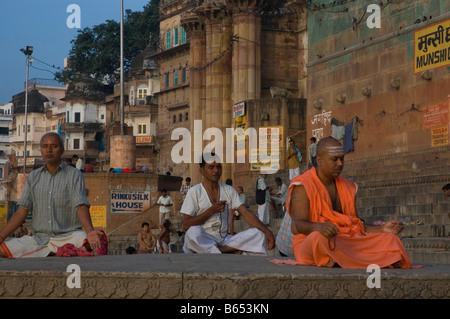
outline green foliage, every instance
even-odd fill
[[[112,20],[107,20],[106,22],[95,26],[91,28],[88,27],[78,31],[76,38],[71,41],[72,47],[69,55],[67,68],[55,75],[55,79],[63,83],[76,82],[95,82],[107,84],[113,84],[117,82],[120,77],[120,22]],[[139,53],[148,45],[156,46],[159,40],[159,0],[150,0],[143,10],[134,12],[130,10],[126,10],[124,17],[124,68],[126,73],[133,58]]]

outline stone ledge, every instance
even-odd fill
[[[171,254],[169,255],[135,255],[59,258],[55,257],[6,260],[0,260],[0,298],[55,298],[84,299],[88,298],[109,299],[290,299],[340,298],[345,299],[430,298],[450,298],[450,265],[428,264],[424,268],[403,270],[397,269],[381,269],[381,288],[367,288],[367,279],[370,274],[365,269],[353,270],[335,268],[331,269],[305,266],[278,265],[270,262],[273,257],[242,256],[230,255],[195,255]],[[81,288],[68,288],[66,282],[71,272],[66,269],[71,264],[77,264],[81,271]]]

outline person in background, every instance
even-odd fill
[[[185,198],[187,193],[191,187],[191,179],[192,178],[188,177],[185,179],[185,183],[181,185],[180,192],[182,196],[182,197],[183,202]]]
[[[278,189],[274,191],[271,189],[270,196],[273,209],[276,210],[278,205],[282,207],[284,206],[287,194],[287,187],[285,183],[284,184],[279,176],[275,180],[276,186],[277,184]]]
[[[162,189],[161,194],[157,201],[157,205],[159,205],[159,217],[160,227],[161,229],[164,220],[169,219],[171,210],[171,206],[173,205],[173,201],[171,197],[167,194],[167,190],[166,189]]]
[[[269,216],[270,196],[269,189],[267,186],[266,181],[267,177],[267,173],[263,171],[261,171],[260,175],[257,181],[257,192],[259,191],[264,192],[264,203],[257,203],[258,205],[258,217],[262,222],[265,226],[269,225],[270,219],[269,221]]]
[[[77,156],[79,155],[74,154],[72,157],[72,161],[75,162],[75,167],[82,172],[84,172],[84,163],[82,159]]]
[[[170,252],[169,245],[170,242],[171,224],[170,220],[166,219],[163,223],[162,226],[163,226],[160,233],[158,237],[158,248],[160,253],[165,254],[169,253]]]
[[[87,158],[86,161],[84,168],[84,173],[93,173],[94,171],[93,166]]]
[[[317,167],[316,157],[317,151],[317,146],[316,141],[317,141],[316,137],[311,137],[310,140],[311,143],[309,147],[308,148],[308,157],[309,159],[308,164],[308,168],[315,167]]]
[[[287,150],[287,155],[289,170],[289,180],[291,180],[297,176],[300,175],[300,161],[301,155],[300,151],[296,145],[295,146],[295,142],[292,138],[290,139],[289,140],[289,146]]]
[[[138,234],[139,248],[139,253],[153,253],[156,246],[156,238],[150,231],[150,227],[148,222],[144,222],[141,226],[141,232],[140,230]]]

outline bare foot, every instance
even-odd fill
[[[329,258],[329,260],[326,266],[326,267],[331,268],[335,267],[337,264],[332,258]]]

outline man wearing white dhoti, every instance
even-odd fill
[[[257,181],[257,190],[263,191],[264,193],[264,203],[257,203],[258,205],[258,218],[262,221],[264,225],[269,225],[270,220],[269,219],[269,214],[270,196],[269,189],[266,184],[267,173],[265,171],[261,171],[260,175]]]
[[[184,216],[183,227],[185,231],[184,253],[242,253],[267,255],[267,249],[274,248],[274,237],[271,231],[259,220],[257,216],[250,212],[241,201],[238,194],[233,187],[219,182],[222,172],[222,166],[218,157],[213,153],[204,155],[200,164],[200,172],[203,176],[203,182],[190,188],[182,205],[181,212]],[[229,226],[231,219],[231,209],[236,209],[252,228],[234,235],[228,233]]]

